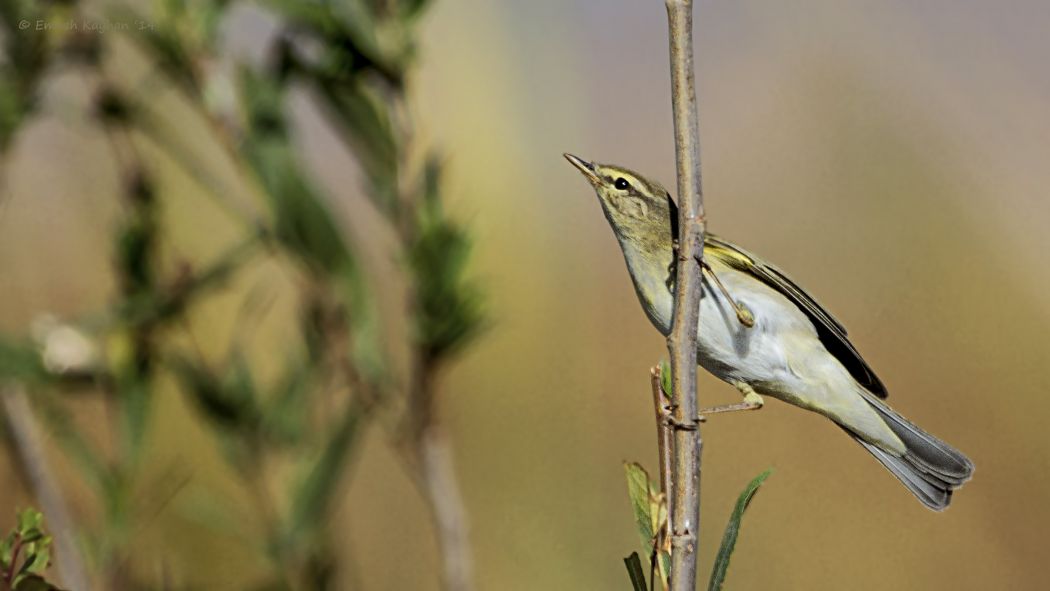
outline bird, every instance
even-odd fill
[[[697,348],[697,364],[718,378],[736,387],[744,397],[741,403],[706,409],[702,413],[760,409],[767,396],[825,416],[845,431],[887,469],[928,508],[940,512],[949,506],[953,491],[971,478],[975,465],[966,455],[906,419],[886,404],[887,389],[848,338],[845,327],[783,271],[724,238],[705,233]],[[666,337],[672,328],[678,212],[676,202],[660,183],[622,166],[594,163],[567,153],[563,156],[589,180],[620,246],[638,298],[650,322]]]

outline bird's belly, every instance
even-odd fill
[[[812,327],[798,308],[773,291],[756,291],[753,282],[747,291],[737,283],[735,273],[719,273],[728,291],[739,302],[746,306],[755,318],[755,325],[749,328],[740,322],[732,306],[720,291],[705,280],[699,322],[698,363],[715,376],[730,383],[742,381],[755,386],[766,384],[790,385],[799,378],[791,368],[788,349],[798,336],[814,338]]]

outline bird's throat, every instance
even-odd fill
[[[673,309],[673,290],[674,256],[669,241],[664,249],[651,244],[640,244],[636,241],[620,239],[620,243],[628,269],[641,304],[650,320],[659,331],[666,335],[670,332]]]

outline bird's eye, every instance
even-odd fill
[[[630,183],[624,178],[620,177],[615,180],[614,185],[616,189],[621,190],[626,190],[630,188]]]

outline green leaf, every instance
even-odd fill
[[[664,395],[670,398],[672,391],[672,377],[670,365],[665,360],[660,360],[661,385]]]
[[[638,463],[625,463],[625,469],[628,485],[628,491],[641,541],[641,545],[647,557],[652,557],[654,553],[658,562],[661,581],[666,585],[670,567],[670,555],[666,548],[657,548],[658,536],[666,526],[668,515],[666,496],[660,491],[658,485],[651,481],[646,471]]]
[[[45,536],[30,550],[27,560],[21,571],[28,574],[35,574],[39,575],[43,573],[49,565],[51,561],[51,552],[50,548],[52,541],[51,536]]]
[[[268,439],[279,445],[293,445],[301,442],[307,432],[308,416],[310,408],[308,396],[314,384],[313,367],[309,361],[298,355],[291,355],[285,363],[283,374],[271,389],[263,406],[263,429]]]
[[[644,570],[638,552],[633,552],[630,556],[626,557],[624,561],[630,577],[632,585],[634,591],[647,591],[646,578]]]
[[[44,77],[45,70],[54,53],[48,45],[53,35],[36,32],[34,27],[25,27],[20,23],[34,23],[39,21],[58,22],[57,18],[52,19],[46,11],[49,3],[21,1],[0,1],[0,21],[3,31],[1,52],[5,58],[0,66],[0,142],[0,152],[5,151],[19,128],[35,110],[40,102],[37,95],[39,86]]]
[[[773,472],[772,467],[757,476],[751,481],[740,495],[727,525],[712,571],[708,591],[717,591],[721,589],[724,581],[739,532],[743,515],[760,486]]]
[[[40,575],[46,570],[50,563],[50,551],[51,537],[43,537],[36,543],[24,545],[24,560],[13,581],[16,589],[21,581],[33,575]]]
[[[428,162],[422,183],[423,199],[416,217],[415,242],[410,246],[408,256],[415,290],[414,311],[415,337],[430,359],[437,360],[454,352],[469,344],[485,327],[482,292],[466,276],[472,242],[468,231],[449,217],[442,209],[439,191],[440,181],[440,166],[433,156]]]
[[[33,508],[27,508],[18,512],[17,517],[17,533],[23,537],[27,537],[34,530],[38,530],[41,526],[43,522],[43,514]]]
[[[294,493],[292,504],[291,542],[297,537],[304,536],[310,537],[323,527],[349,460],[364,419],[364,410],[352,401],[345,410],[340,422],[331,434],[316,462],[313,462],[309,473]]]
[[[650,485],[648,473],[637,463],[624,463],[628,487],[628,492],[635,518],[637,527],[642,541],[642,547],[648,550],[652,545],[655,536],[652,526],[652,519],[650,507]]]
[[[36,384],[48,381],[49,375],[37,350],[29,342],[17,342],[0,336],[0,381],[10,380],[27,384]]]
[[[382,101],[361,82],[317,73],[313,76],[328,116],[344,130],[343,136],[368,179],[370,196],[377,207],[387,215],[393,215],[399,206],[397,199],[398,159],[398,149],[388,109]]]
[[[13,552],[15,541],[14,533],[6,537],[2,540],[0,540],[0,568],[5,570],[8,569],[13,558]]]
[[[244,98],[249,130],[241,148],[245,157],[259,179],[268,199],[276,225],[277,238],[295,255],[315,271],[332,274],[344,272],[355,263],[338,226],[319,193],[302,171],[301,163],[292,144],[285,115],[285,90],[280,82],[257,74],[245,67],[239,78],[239,94]]]
[[[156,324],[174,321],[183,317],[190,306],[203,296],[226,285],[235,272],[245,265],[260,243],[262,235],[252,235],[225,252],[205,267],[186,275],[180,276],[178,280],[160,290],[152,289],[140,294],[127,297],[116,307],[116,314],[130,327],[149,327]]]
[[[135,31],[129,31],[128,38],[139,45],[152,58],[154,65],[192,97],[197,97],[200,83],[195,62],[195,53],[200,54],[204,48],[193,47],[189,39],[182,33],[190,22],[185,11],[173,10],[172,2],[167,4],[166,9],[157,18],[145,15],[128,7],[117,7],[111,11],[112,22],[148,22],[152,26],[144,27],[133,27]],[[195,3],[193,17],[215,18],[213,14],[205,16],[204,11],[211,7],[200,6],[213,4],[209,3]]]
[[[242,363],[241,369],[232,371],[226,379],[221,379],[208,369],[181,356],[172,356],[169,364],[173,372],[179,379],[184,389],[190,393],[204,415],[219,426],[243,432],[249,432],[259,425],[259,413],[254,397],[254,391]]]

